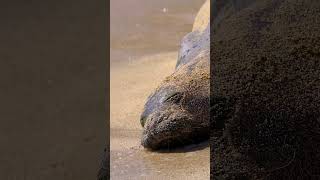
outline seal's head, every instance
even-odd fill
[[[208,139],[209,135],[209,117],[208,113],[209,105],[209,63],[202,57],[202,61],[200,60],[195,63],[189,64],[176,70],[176,72],[165,80],[148,99],[141,117],[141,124],[144,128],[142,139],[142,145],[149,149],[170,148],[182,145],[194,143],[204,139]]]

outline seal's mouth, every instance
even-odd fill
[[[151,149],[168,148],[172,148],[172,146],[176,146],[182,142],[183,140],[180,133],[184,130],[188,128],[182,126],[182,122],[187,122],[189,117],[184,114],[185,113],[179,112],[175,112],[166,110],[168,111],[157,112],[152,114],[146,119],[145,124],[145,128],[143,132],[142,139],[142,145],[146,148]]]
[[[206,139],[208,135],[206,131],[204,131],[200,124],[195,121],[193,116],[188,112],[177,107],[172,107],[169,109],[159,111],[149,115],[145,122],[145,125],[142,137],[141,143],[145,148],[154,150],[163,149],[171,149],[183,146],[189,144],[197,143],[200,139],[202,140]]]

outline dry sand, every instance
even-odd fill
[[[137,60],[133,59],[131,62],[114,65],[111,69],[110,95],[111,107],[110,121],[111,129],[111,179],[195,179],[199,180],[204,179],[209,179],[209,170],[210,166],[209,155],[209,148],[204,144],[199,146],[186,148],[184,150],[168,153],[164,153],[150,152],[143,149],[140,145],[140,137],[142,132],[142,128],[139,121],[139,117],[148,96],[166,76],[170,75],[174,71],[177,55],[175,52],[143,57]]]

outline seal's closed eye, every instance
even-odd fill
[[[163,102],[166,102],[179,103],[183,96],[183,93],[179,92],[174,92],[169,94],[164,98]]]

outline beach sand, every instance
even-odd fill
[[[111,68],[110,97],[110,103],[111,145],[111,179],[201,179],[209,179],[209,170],[210,166],[209,155],[209,149],[205,144],[186,148],[168,153],[150,152],[144,149],[140,145],[140,138],[142,131],[139,119],[141,113],[145,102],[148,96],[166,76],[170,75],[174,70],[177,57],[177,52],[174,52],[147,56],[114,66]]]

